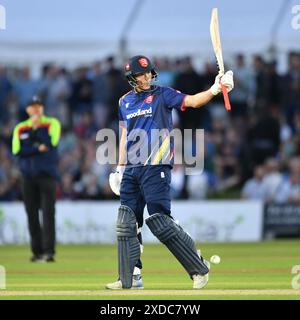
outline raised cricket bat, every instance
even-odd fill
[[[219,29],[218,15],[218,11],[217,8],[213,8],[212,11],[211,15],[210,28],[210,34],[212,43],[216,58],[219,70],[219,73],[224,74],[224,64],[223,60],[221,43]],[[231,111],[231,107],[230,103],[226,86],[225,86],[221,84],[221,87],[224,100],[225,107],[227,111]]]

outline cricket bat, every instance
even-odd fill
[[[219,70],[219,73],[224,74],[224,65],[222,51],[220,36],[219,30],[218,13],[218,9],[213,7],[211,15],[210,28],[210,34],[213,47],[217,62]],[[225,107],[227,111],[231,111],[231,107],[230,103],[226,86],[225,86],[221,84],[221,87],[224,100]]]

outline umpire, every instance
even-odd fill
[[[28,119],[16,125],[13,132],[12,153],[18,157],[20,168],[22,175],[22,190],[23,198],[28,219],[29,230],[31,243],[31,248],[33,255],[30,260],[33,262],[54,262],[55,248],[55,211],[57,168],[57,146],[60,138],[61,126],[59,121],[55,118],[45,116],[43,102],[35,95],[32,100],[27,104],[26,111],[29,116]],[[42,210],[42,221],[40,222],[39,211]]]

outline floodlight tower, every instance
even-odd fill
[[[128,35],[131,28],[134,23],[137,19],[141,8],[145,1],[146,0],[136,0],[136,1],[131,10],[131,11],[128,16],[124,26],[121,32],[121,34],[119,42],[119,53],[121,61],[123,62],[126,60],[128,53]]]

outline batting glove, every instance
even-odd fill
[[[214,83],[211,87],[210,90],[213,95],[216,95],[220,93],[221,92],[220,79],[222,76],[222,74],[221,73],[217,73],[219,74],[215,77],[215,81]]]
[[[216,76],[214,84],[211,86],[210,90],[213,95],[216,95],[220,93],[221,91],[221,84],[226,86],[227,88],[227,92],[230,92],[234,87],[233,76],[233,72],[230,70],[224,74],[218,73],[218,75]]]
[[[116,172],[110,173],[109,178],[109,184],[111,189],[115,194],[119,196],[120,194],[120,187],[122,179],[123,173],[123,168],[120,166],[118,166],[116,170]]]
[[[227,71],[221,78],[221,84],[227,87],[227,92],[230,92],[234,87],[233,75],[233,71],[231,70]]]

